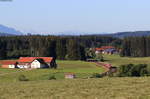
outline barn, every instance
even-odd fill
[[[18,68],[56,68],[57,66],[57,65],[54,58],[52,57],[20,57],[18,61],[18,66],[17,64]]]
[[[57,65],[55,59],[52,57],[20,57],[19,60],[15,61],[9,61],[11,60],[5,61],[2,62],[2,66],[0,67],[5,68],[21,68],[23,69],[26,68],[24,69],[31,68],[35,69],[40,68],[57,68]]]

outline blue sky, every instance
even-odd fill
[[[89,32],[96,33],[110,32],[131,31],[146,30],[150,30],[150,0],[14,0],[11,2],[4,2],[0,1],[0,24],[7,25],[5,26],[13,27],[19,30],[27,32],[46,33],[53,33],[71,31]]]

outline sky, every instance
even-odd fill
[[[6,1],[2,1],[0,0],[0,24],[15,28],[18,30],[25,32],[38,33],[45,33],[45,34],[49,33],[53,34],[63,32],[74,32],[95,33],[110,33],[128,31],[139,31],[150,30],[150,0],[18,0]]]

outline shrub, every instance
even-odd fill
[[[117,76],[122,77],[131,76],[131,71],[134,65],[133,64],[129,64],[127,65],[123,65],[118,68],[118,72]]]
[[[134,77],[147,76],[150,74],[148,66],[145,64],[139,64],[137,65],[129,64],[127,65],[123,65],[119,67],[118,71],[117,76],[122,77]]]
[[[25,75],[20,75],[18,78],[19,81],[29,81],[29,79],[27,79]]]
[[[139,65],[134,65],[134,67],[132,69],[132,76],[134,76],[138,77],[143,76],[147,74],[147,65],[145,64],[137,64]]]
[[[56,80],[56,77],[54,75],[50,75],[48,79],[49,80]]]
[[[102,78],[102,75],[97,73],[94,73],[92,76],[92,78]]]

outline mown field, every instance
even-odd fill
[[[150,65],[150,57],[140,57],[136,58],[132,57],[121,57],[118,55],[104,55],[104,59],[107,61],[104,61],[110,63],[114,66],[118,66],[126,64],[146,64]]]
[[[49,77],[54,75],[56,78],[57,79],[64,79],[65,72],[66,73],[72,73],[76,74],[76,77],[79,78],[86,78],[90,76],[94,73],[100,73],[105,72],[105,69],[101,67],[96,66],[96,64],[94,63],[85,62],[81,61],[57,61],[58,67],[58,69],[37,69],[31,70],[15,69],[2,69],[1,67],[0,72],[0,79],[1,83],[2,81],[6,82],[15,81],[13,82],[17,81],[17,80],[20,75],[24,75],[31,81],[48,80],[49,78]]]
[[[149,77],[147,78],[112,78],[92,79],[84,79],[64,80],[53,80],[47,81],[49,80],[39,81],[17,82],[0,82],[0,99],[150,99],[150,79]]]
[[[57,61],[59,67],[55,70],[45,69],[27,70],[13,69],[0,69],[0,99],[150,99],[150,77],[130,77],[132,78],[125,77],[121,78],[115,77],[108,77],[93,79],[94,78],[87,79],[87,77],[92,75],[94,73],[100,73],[105,72],[105,69],[98,67],[93,63],[78,61]],[[142,64],[140,63],[150,64],[150,58],[135,58],[123,57],[123,58],[116,55],[105,55],[104,57],[106,61],[107,62],[113,64],[113,66],[119,66],[123,64],[127,64],[131,63],[136,64]],[[77,75],[77,79],[64,79],[64,74],[68,72],[72,72],[76,74]],[[22,74],[24,75],[30,80],[28,81],[18,81],[18,76]],[[57,79],[55,80],[48,80],[49,75],[55,75]]]

